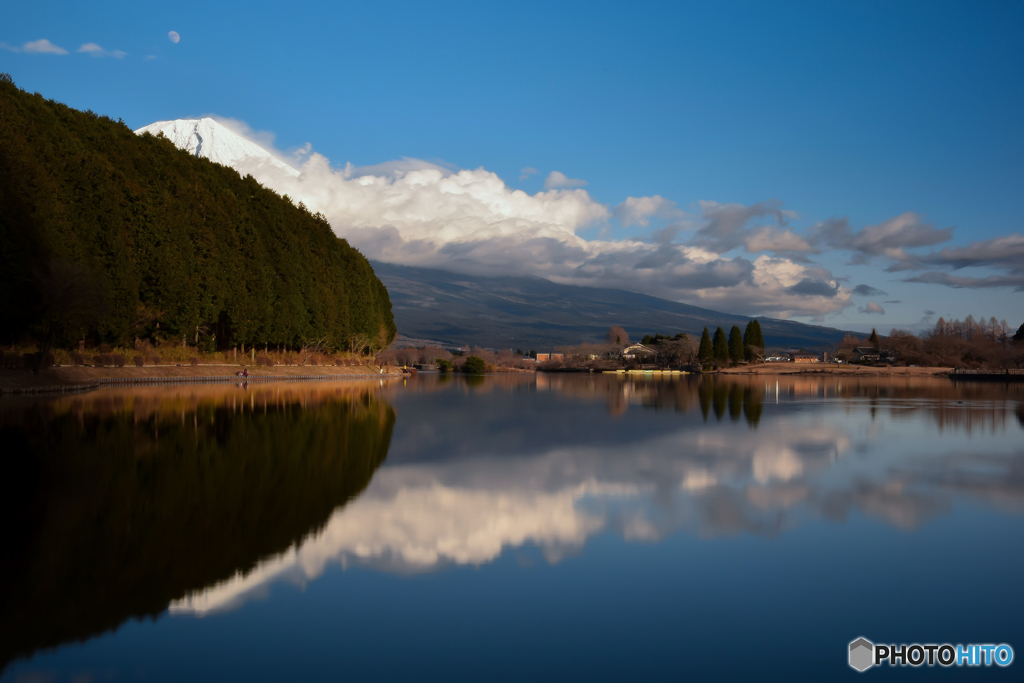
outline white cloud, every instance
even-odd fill
[[[32,54],[49,54],[65,55],[69,52],[61,47],[54,44],[47,39],[41,39],[34,41],[27,42],[19,47],[9,45],[5,43],[0,43],[0,48],[13,52]]]
[[[577,232],[592,226],[606,226],[613,213],[581,188],[555,188],[531,194],[508,187],[499,176],[482,168],[461,170],[417,159],[403,159],[373,166],[336,168],[308,145],[292,154],[275,153],[300,171],[295,177],[240,159],[230,162],[237,170],[325,215],[335,231],[370,258],[381,261],[483,275],[533,275],[564,284],[616,288],[743,314],[783,316],[835,313],[850,305],[850,291],[821,266],[796,260],[787,253],[803,247],[787,229],[776,225],[794,215],[771,202],[751,207],[705,203],[702,223],[707,243],[681,244],[674,241],[680,226],[670,226],[642,240],[584,239]],[[671,201],[660,197],[629,198],[615,209],[627,220],[638,221],[658,216],[677,217],[682,213]],[[721,248],[760,240],[789,251],[772,255],[723,257]],[[273,152],[273,135],[255,133],[242,122],[217,117],[217,121]],[[769,215],[777,228],[769,235],[748,218]]]
[[[110,56],[119,59],[124,57],[127,53],[120,50],[106,51],[99,44],[89,42],[82,45],[77,51],[79,53],[84,53],[94,57]]]
[[[874,302],[868,302],[864,307],[858,307],[858,312],[866,314],[874,314],[885,315],[885,309],[880,305]]]
[[[545,180],[544,185],[546,190],[565,188],[569,188],[582,187],[588,184],[586,181],[581,179],[572,179],[558,171],[552,171]]]
[[[167,33],[169,39],[172,43],[177,44],[180,40],[180,36],[177,32],[172,30]]]
[[[676,203],[658,195],[641,197],[629,197],[613,209],[613,214],[625,228],[635,224],[646,228],[653,217],[665,220],[680,220],[686,217],[686,213],[679,209]]]
[[[522,181],[530,177],[530,176],[538,173],[537,169],[532,167],[524,167],[520,173],[519,180]]]

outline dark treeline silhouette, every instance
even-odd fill
[[[937,366],[978,368],[1024,368],[1024,325],[1015,333],[1007,321],[993,318],[975,320],[972,315],[963,320],[946,320],[940,317],[931,329],[919,336],[904,330],[893,329],[887,337],[880,337],[875,330],[869,337],[862,339],[847,334],[835,354],[842,360],[855,360],[856,349],[861,347],[876,348],[891,362],[900,365]]]
[[[707,327],[704,328],[697,352],[698,359],[705,364],[730,364],[735,365],[741,362],[755,362],[763,360],[765,344],[759,320],[754,319],[749,321],[745,330],[741,331],[738,325],[733,325],[727,337],[723,328],[718,326],[712,338]]]
[[[396,333],[388,293],[365,258],[331,230],[326,220],[229,168],[177,149],[168,139],[136,135],[125,124],[18,90],[8,75],[0,73],[0,343],[52,344],[66,348],[87,336],[89,345],[131,346],[135,339],[186,341],[204,350],[225,349],[237,344],[299,347],[324,338],[331,348],[362,352],[386,347]]]
[[[169,399],[166,393],[156,397],[87,395],[50,403],[10,406],[0,410],[0,438],[7,454],[0,473],[0,528],[5,546],[0,568],[0,672],[12,659],[67,642],[83,640],[115,628],[129,618],[157,617],[172,601],[251,569],[262,557],[281,552],[324,525],[333,511],[361,491],[387,455],[396,414],[389,405],[367,391],[343,393],[302,387],[288,391],[267,387],[248,393],[229,389],[209,400],[201,393]]]

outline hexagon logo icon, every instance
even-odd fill
[[[869,668],[873,665],[873,643],[861,637],[849,643],[849,665],[857,671],[862,672]]]

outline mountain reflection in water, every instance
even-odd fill
[[[1024,451],[1020,440],[1024,397],[1019,389],[987,385],[954,385],[945,380],[913,380],[809,378],[717,378],[633,379],[616,376],[542,375],[534,377],[502,376],[474,384],[447,377],[424,376],[384,393],[400,412],[388,461],[359,498],[333,514],[323,529],[286,553],[267,559],[249,572],[172,603],[171,613],[202,615],[236,606],[277,579],[303,583],[321,575],[328,564],[359,565],[392,572],[411,573],[492,562],[506,549],[531,544],[539,547],[550,563],[580,552],[589,538],[608,531],[630,541],[655,542],[682,529],[702,537],[744,534],[774,537],[810,518],[842,523],[850,514],[862,514],[910,532],[964,500],[1015,514],[1024,508]]]
[[[107,390],[48,401],[6,400],[0,403],[0,443],[4,444],[0,493],[4,546],[0,587],[0,666],[42,648],[88,638],[116,627],[130,617],[157,617],[173,600],[250,570],[263,558],[280,553],[322,527],[333,512],[362,490],[387,454],[395,417],[393,409],[379,398],[379,384],[348,382],[315,385],[287,384],[249,387],[217,386]]]

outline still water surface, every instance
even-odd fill
[[[114,389],[46,401],[1,401],[3,558],[0,612],[0,660],[4,680],[618,680],[741,679],[832,680],[858,676],[846,663],[846,644],[860,635],[876,642],[1010,643],[1024,657],[1024,515],[1024,387],[927,380],[804,378],[632,380],[608,376],[504,376],[470,380],[423,375],[407,382]],[[1024,661],[1003,670],[870,670],[874,679],[1015,679]]]

